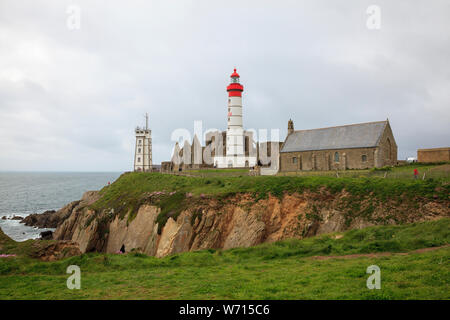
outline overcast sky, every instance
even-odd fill
[[[389,119],[399,148],[399,159],[415,156],[417,148],[450,146],[450,1],[391,1],[338,0],[320,1],[210,1],[128,1],[0,0],[0,170],[89,171],[128,171],[132,169],[135,125],[144,125],[144,113],[149,111],[153,140],[153,163],[169,160],[172,149],[171,132],[178,127],[193,130],[194,120],[203,120],[203,128],[226,129],[227,103],[226,87],[234,67],[238,69],[244,86],[243,107],[245,128],[279,128],[284,140],[288,119],[292,117],[296,130]],[[374,16],[366,13],[368,5],[378,5],[381,11],[380,29],[368,29],[367,19]],[[81,9],[79,30],[74,22],[73,4]]]

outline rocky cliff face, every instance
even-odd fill
[[[98,200],[99,196],[97,191],[86,191],[81,200],[71,202],[59,210],[58,211],[50,210],[43,213],[37,214],[31,214],[24,218],[21,222],[28,226],[32,226],[40,228],[56,228],[71,215],[73,211],[75,211],[81,207],[82,208],[87,206]]]
[[[271,196],[265,199],[255,200],[251,194],[239,194],[223,198],[208,198],[193,200],[175,219],[170,216],[159,234],[157,218],[161,211],[156,205],[149,203],[142,204],[132,219],[128,214],[121,218],[114,214],[114,209],[106,208],[101,212],[96,212],[88,207],[99,198],[97,192],[86,194],[54,232],[54,239],[63,240],[71,240],[77,242],[82,252],[89,252],[93,251],[114,253],[123,248],[128,252],[135,249],[150,255],[159,257],[181,252],[212,248],[220,248],[225,249],[251,246],[264,242],[270,242],[290,238],[301,238],[324,233],[337,232],[379,224],[393,224],[435,219],[446,216],[450,216],[447,202],[429,200],[413,201],[402,201],[396,200],[372,201],[367,198],[356,199],[344,191],[333,194],[323,190],[315,193],[305,192],[301,194],[286,194],[280,198]]]

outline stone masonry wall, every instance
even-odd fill
[[[445,148],[423,149],[419,149],[417,152],[417,158],[419,162],[439,162],[450,161],[450,147],[449,148]]]

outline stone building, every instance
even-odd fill
[[[168,162],[164,164],[164,171],[182,171],[188,169],[197,169],[219,167],[218,159],[226,156],[226,143],[227,131],[210,131],[205,134],[205,146],[203,146],[197,136],[195,135],[191,144],[187,141],[184,142],[183,147],[180,147],[178,141],[175,145],[170,163]],[[244,130],[243,137],[243,155],[245,160],[252,156],[256,159],[257,148],[253,139],[253,132]],[[248,162],[250,161],[244,161],[241,167],[248,167],[255,165]],[[230,162],[230,167],[237,165]]]
[[[397,146],[388,120],[384,121],[356,124],[308,130],[294,130],[293,120],[289,120],[288,125],[288,134],[280,150],[280,171],[321,170],[330,170],[363,169],[397,164]]]
[[[161,171],[164,172],[183,171],[187,169],[220,168],[216,160],[220,157],[226,157],[226,143],[227,131],[210,131],[205,134],[205,145],[204,147],[195,135],[191,144],[186,140],[181,148],[178,142],[175,144],[172,156],[171,161],[162,162]],[[244,159],[254,158],[259,160],[256,164],[245,161],[242,165],[243,168],[247,167],[250,168],[257,166],[264,168],[269,167],[274,170],[278,171],[279,165],[279,152],[282,142],[276,142],[270,141],[257,143],[253,137],[253,132],[244,130],[244,140],[243,151]],[[234,164],[230,163],[228,167],[231,168]]]
[[[443,148],[422,149],[418,149],[417,154],[417,158],[418,162],[432,163],[435,162],[449,162],[450,160],[450,147],[445,147]]]
[[[146,114],[146,123],[144,128],[136,127],[135,131],[136,141],[135,147],[134,166],[134,171],[141,171],[148,172],[153,170],[152,157],[152,144],[151,131],[148,127],[148,114]]]

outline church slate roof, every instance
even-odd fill
[[[388,121],[373,122],[348,125],[308,130],[298,130],[288,135],[280,152],[314,151],[318,150],[337,149],[357,148],[374,147],[378,145]]]

